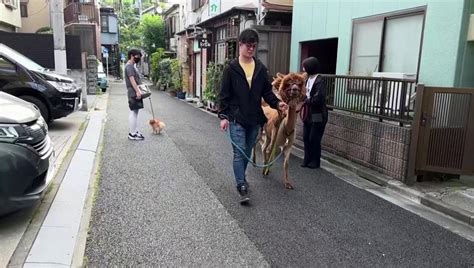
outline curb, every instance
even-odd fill
[[[24,266],[29,253],[36,239],[42,225],[52,205],[52,203],[62,183],[73,157],[74,153],[79,145],[83,137],[89,123],[89,118],[87,117],[82,124],[82,126],[75,136],[70,138],[74,140],[64,158],[63,162],[57,168],[54,178],[44,195],[41,201],[37,206],[28,226],[10,259],[9,263],[7,267],[22,267]]]
[[[469,225],[474,227],[474,215],[473,215],[469,212],[463,209],[459,208],[447,203],[440,201],[439,200],[428,195],[424,195],[420,200],[420,203],[426,206],[448,215]]]
[[[363,178],[373,182],[378,185],[386,187],[393,179],[383,174],[377,172],[365,167],[359,165],[351,161],[330,153],[326,151],[322,151],[322,158],[330,162],[346,169],[354,173]]]
[[[37,205],[36,211],[33,215],[27,228],[10,259],[8,267],[24,267],[35,242],[38,238],[40,230],[46,218],[50,211],[57,194],[62,184],[76,151],[80,145],[90,122],[90,113],[94,111],[97,103],[97,98],[91,107],[88,108],[86,119],[81,124],[81,126],[76,134],[70,137],[70,138],[74,140],[69,148],[67,153],[64,157],[64,159],[57,169],[53,181],[44,195],[41,202]]]
[[[429,195],[416,190],[409,187],[400,181],[391,178],[385,175],[369,169],[330,153],[326,151],[322,151],[322,158],[336,165],[353,172],[363,178],[385,187],[401,195],[406,198],[442,213],[471,226],[474,226],[474,215],[468,211],[450,204],[444,202]]]

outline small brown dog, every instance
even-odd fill
[[[163,130],[165,127],[166,126],[165,123],[157,119],[152,119],[148,121],[153,130],[153,134],[160,134],[161,130]]]

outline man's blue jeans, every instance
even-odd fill
[[[244,127],[236,122],[230,122],[229,130],[231,138],[235,144],[236,144],[245,151],[246,155],[250,158],[253,147],[255,145],[260,126],[259,125],[248,127]],[[248,161],[237,148],[233,145],[233,166],[234,174],[237,186],[243,185],[246,182],[245,173],[248,163]]]

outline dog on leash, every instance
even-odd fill
[[[162,130],[166,127],[165,123],[157,119],[152,119],[148,121],[153,130],[153,134],[160,134]]]

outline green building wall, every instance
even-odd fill
[[[464,10],[465,10],[464,14],[463,23],[461,31],[461,38],[459,44],[459,51],[458,62],[456,74],[457,74],[455,86],[466,87],[474,87],[474,41],[467,42],[467,34],[469,23],[470,14],[474,14],[474,0],[466,0],[465,6]]]
[[[474,13],[474,0],[294,0],[290,69],[292,71],[300,71],[300,42],[338,37],[337,74],[347,74],[349,70],[353,19],[419,7],[426,6],[426,15],[421,59],[419,69],[419,82],[435,86],[474,86],[474,42],[466,42],[469,13]]]

